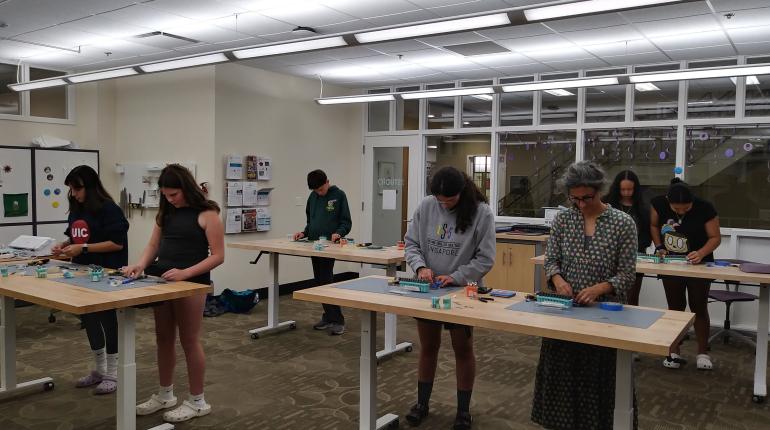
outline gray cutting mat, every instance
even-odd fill
[[[598,304],[592,306],[582,307],[574,307],[566,309],[562,309],[540,306],[533,302],[521,301],[505,308],[513,311],[552,315],[575,319],[591,321],[645,329],[650,327],[654,323],[665,313],[661,311],[626,307],[621,311],[609,311],[601,309]]]
[[[432,297],[439,297],[461,291],[463,287],[452,287],[437,289],[431,289],[426,293],[422,293],[402,290],[397,286],[389,286],[386,279],[376,278],[362,278],[346,281],[334,287],[338,288],[375,293],[397,296],[411,297],[425,299],[429,299]],[[397,294],[390,292],[394,290],[402,291],[406,294]]]
[[[0,267],[4,267],[8,268],[9,274],[15,274],[25,272],[27,276],[36,276],[36,268],[41,267],[47,267],[49,274],[54,273],[59,273],[61,270],[50,270],[54,268],[67,269],[72,271],[87,270],[89,266],[56,260],[52,260],[47,263],[35,266],[29,266],[25,263],[15,264],[6,264],[0,265]]]
[[[122,284],[114,287],[110,285],[110,280],[114,279],[122,281],[124,277],[112,277],[104,276],[101,281],[95,282],[91,281],[90,276],[83,274],[75,274],[74,278],[54,277],[49,277],[48,280],[104,292],[112,292],[135,288],[145,287],[167,282],[161,278],[152,277],[139,280],[126,284]]]

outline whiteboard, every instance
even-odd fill
[[[0,224],[13,223],[23,223],[32,222],[32,193],[31,174],[32,160],[31,151],[27,148],[12,148],[2,147],[0,151],[0,191],[3,195],[3,202],[0,202]],[[21,215],[23,211],[23,204],[20,200],[26,200],[26,215]],[[22,195],[26,193],[26,198]]]
[[[7,246],[9,243],[21,235],[33,235],[33,228],[31,224],[30,225],[18,226],[0,226],[0,244],[3,247]]]
[[[40,222],[57,221],[66,221],[69,207],[68,198],[68,188],[63,184],[68,173],[75,167],[82,165],[89,165],[99,173],[98,151],[68,150],[34,149],[34,162],[36,209],[36,221]]]
[[[63,233],[69,224],[65,223],[49,224],[37,224],[37,236],[41,236],[54,238],[57,243],[63,242],[68,237]]]

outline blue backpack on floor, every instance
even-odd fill
[[[224,305],[227,312],[240,313],[248,313],[259,301],[259,297],[257,291],[252,289],[241,291],[234,291],[229,289],[225,289],[220,296],[220,300]]]

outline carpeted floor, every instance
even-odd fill
[[[320,306],[292,300],[287,296],[281,298],[281,316],[297,320],[299,329],[252,341],[246,330],[265,324],[266,302],[260,303],[250,316],[229,314],[205,320],[204,348],[207,354],[206,398],[213,406],[213,414],[176,427],[180,429],[357,429],[359,322],[357,311],[347,310],[348,334],[333,338],[310,327],[320,315]],[[75,389],[72,381],[88,372],[91,360],[84,331],[79,331],[76,317],[60,313],[56,324],[47,323],[47,310],[35,306],[17,309],[17,356],[19,381],[48,376],[56,380],[56,389],[0,402],[0,430],[32,429],[37,430],[114,429],[115,396],[93,396],[88,389]],[[659,357],[643,356],[637,365],[637,391],[640,410],[640,428],[662,430],[699,429],[755,430],[770,428],[770,406],[751,403],[754,359],[754,349],[739,343],[726,345],[719,344],[714,347],[715,372],[699,372],[692,363],[677,371],[662,368]],[[478,360],[478,373],[472,405],[475,429],[537,429],[529,420],[534,375],[540,339],[477,329],[475,343]],[[404,415],[415,400],[417,350],[383,362],[379,368],[379,411]],[[420,428],[450,429],[455,412],[454,361],[446,332],[429,419]],[[157,389],[152,315],[149,310],[138,311],[137,331],[138,399],[143,400]],[[399,341],[417,341],[416,330],[413,319],[399,318]],[[179,348],[176,387],[178,396],[187,396],[184,360]],[[148,428],[161,423],[161,414],[138,418],[138,428]],[[690,359],[694,357],[694,341],[687,341],[683,350]]]

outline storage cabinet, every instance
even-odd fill
[[[498,239],[496,249],[496,259],[494,267],[483,279],[487,287],[525,292],[535,292],[536,281],[539,286],[538,290],[544,288],[544,274],[542,266],[537,266],[530,261],[531,257],[543,254],[545,242],[541,237],[538,241],[506,240]]]

